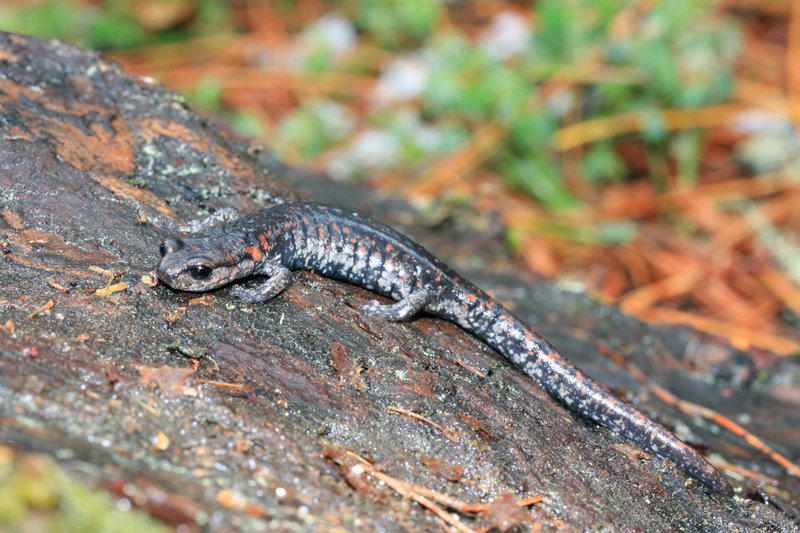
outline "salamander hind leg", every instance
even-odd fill
[[[265,268],[262,273],[269,275],[269,279],[258,287],[251,289],[247,289],[241,286],[235,286],[230,291],[230,295],[239,298],[246,303],[254,303],[266,301],[276,296],[290,285],[293,280],[293,276],[290,270],[281,265],[274,265],[269,268]]]
[[[210,227],[218,225],[238,219],[240,215],[237,209],[233,207],[225,207],[214,212],[203,219],[191,221],[177,228],[180,233],[197,233]]]
[[[418,289],[396,303],[389,305],[382,305],[376,300],[372,300],[360,308],[362,312],[370,316],[374,316],[386,319],[392,321],[407,321],[424,308],[431,301],[431,293],[426,289]]]

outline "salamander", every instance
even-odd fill
[[[229,293],[247,303],[263,302],[276,296],[293,282],[293,270],[303,269],[360,286],[396,301],[386,305],[372,299],[360,309],[364,313],[392,321],[407,321],[421,311],[451,321],[495,349],[571,411],[610,429],[650,451],[672,461],[709,487],[725,495],[732,495],[732,488],[723,475],[694,450],[663,427],[620,399],[584,373],[505,307],[451,269],[421,246],[382,223],[341,208],[315,203],[284,203],[241,218],[234,208],[222,209],[202,220],[192,222],[179,228],[180,233],[163,241],[155,274],[156,278],[175,289],[185,291],[208,291],[252,275],[267,276],[266,281],[252,289],[236,284]]]

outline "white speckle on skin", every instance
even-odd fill
[[[370,254],[368,262],[368,267],[370,270],[377,271],[379,270],[382,264],[382,258],[379,254],[375,253],[371,255]]]

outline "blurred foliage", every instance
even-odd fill
[[[88,489],[66,473],[48,456],[33,454],[23,454],[18,456],[9,448],[0,445],[0,531],[85,533],[102,532],[166,532],[171,530],[140,512],[133,510],[119,510],[131,508],[127,498],[116,504],[104,490]]]
[[[748,136],[736,146],[737,155],[742,165],[754,174],[763,174],[777,172],[786,172],[796,175],[800,175],[800,137],[797,129],[790,117],[760,112],[752,112],[740,118],[738,128]]]
[[[48,0],[41,2],[0,3],[0,30],[23,33],[43,38],[55,38],[87,48],[103,50],[131,48],[161,42],[167,42],[185,39],[191,36],[235,30],[235,26],[230,22],[228,3],[223,0],[165,0],[160,2],[132,0],[106,0],[98,4],[86,2],[67,2],[59,0]]]
[[[324,101],[304,106],[287,117],[281,124],[279,131],[279,139],[287,138],[295,140],[295,148],[300,150],[307,157],[314,157],[320,155],[326,147],[341,141],[347,137],[353,126],[354,119],[346,107],[331,101]]]
[[[390,103],[403,114],[413,113],[432,130],[445,130],[465,141],[484,122],[499,124],[508,134],[487,162],[510,183],[552,208],[573,206],[579,202],[564,182],[561,156],[547,142],[564,123],[639,112],[646,124],[640,133],[587,146],[581,160],[580,173],[588,184],[622,180],[631,174],[617,150],[617,142],[634,140],[644,148],[654,182],[662,185],[668,160],[675,160],[681,177],[694,182],[699,170],[702,136],[691,131],[672,136],[665,128],[661,116],[662,109],[702,107],[724,101],[733,89],[731,66],[738,52],[740,38],[736,26],[713,11],[712,2],[700,0],[655,0],[644,7],[628,0],[542,0],[533,7],[533,28],[519,52],[500,58],[486,41],[469,37],[455,27],[440,28],[433,24],[436,1],[416,2],[418,20],[396,35],[386,25],[402,18],[395,3],[371,3],[369,9],[356,0],[346,3],[365,39],[378,46],[393,48],[399,43],[420,42],[420,46],[404,53],[422,64],[427,73],[422,92]],[[442,152],[404,151],[402,157],[385,159],[386,166],[424,168],[442,157]],[[313,157],[327,147],[288,133],[282,141],[296,145],[302,157]],[[385,122],[386,108],[376,105],[364,118],[368,126],[379,126],[378,115]],[[338,148],[343,158],[349,159],[348,146]],[[351,175],[358,176],[365,170],[354,168]],[[330,147],[341,142],[332,137]],[[306,114],[302,105],[295,113]],[[426,36],[419,30],[430,27]]]
[[[384,0],[380,1],[368,0],[348,0],[349,8],[356,26],[360,31],[370,34],[379,45],[391,49],[395,49],[401,46],[411,46],[420,44],[428,37],[441,19],[443,12],[443,6],[441,2],[433,0]]]
[[[634,141],[650,167],[650,178],[663,186],[668,162],[675,161],[679,176],[689,184],[697,179],[703,137],[693,130],[673,134],[665,130],[662,109],[695,108],[723,102],[732,91],[732,67],[741,41],[736,26],[716,11],[712,0],[538,0],[527,18],[509,11],[481,22],[478,31],[464,32],[454,20],[463,6],[435,0],[342,0],[326,5],[327,12],[295,37],[301,51],[291,58],[295,68],[305,73],[323,72],[379,76],[378,87],[389,95],[363,94],[309,97],[273,125],[260,124],[245,112],[227,116],[245,134],[280,133],[267,141],[287,158],[306,160],[322,157],[335,177],[348,179],[391,168],[423,174],[449,152],[467,147],[472,133],[488,122],[503,130],[503,139],[493,147],[483,168],[501,175],[507,182],[551,208],[569,207],[580,203],[564,179],[563,157],[578,157],[577,176],[587,187],[625,179],[634,174],[619,153],[619,143]],[[165,1],[107,0],[100,4],[71,4],[53,1],[18,9],[0,7],[0,28],[62,39],[93,48],[130,47],[236,30],[235,3],[222,0],[175,0]],[[548,144],[554,133],[567,124],[638,112],[645,124],[640,132],[589,144],[577,153],[559,153]],[[191,103],[216,112],[223,111],[225,80],[208,78],[186,93]],[[378,67],[352,52],[359,44],[392,52]],[[284,14],[303,7],[304,3],[288,1],[272,6]]]

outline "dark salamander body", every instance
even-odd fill
[[[156,269],[157,278],[174,288],[187,291],[207,291],[249,275],[264,275],[269,277],[263,285],[249,290],[237,285],[230,293],[249,303],[264,301],[275,296],[292,283],[292,270],[309,269],[325,276],[355,284],[397,301],[392,305],[383,305],[373,300],[362,308],[364,312],[391,320],[407,320],[421,311],[452,321],[498,351],[572,411],[609,428],[638,443],[648,450],[671,460],[695,477],[720,493],[731,494],[732,490],[725,478],[696,451],[678,439],[670,432],[618,398],[586,375],[504,307],[468,281],[463,279],[423,248],[381,223],[340,208],[312,203],[287,203],[241,218],[233,209],[226,209],[179,229],[185,233],[165,240],[161,247],[161,258]]]

